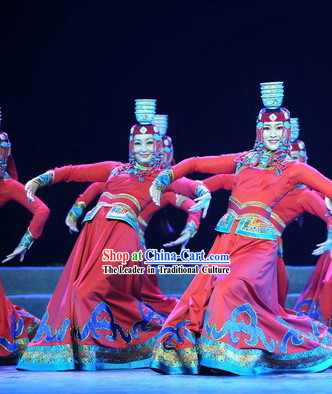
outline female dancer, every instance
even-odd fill
[[[136,368],[149,366],[152,352],[152,348],[165,316],[141,300],[142,275],[134,274],[142,269],[136,266],[140,253],[141,247],[138,235],[139,224],[136,216],[150,201],[149,188],[160,171],[161,163],[161,138],[157,128],[151,125],[135,125],[130,132],[130,155],[129,164],[124,165],[118,162],[105,162],[87,165],[61,167],[43,174],[29,182],[26,186],[28,198],[33,198],[35,192],[38,187],[63,181],[106,182],[105,189],[96,206],[84,217],[86,222],[74,247],[36,335],[21,359],[17,368],[31,370],[65,370],[78,368],[84,370],[120,368]],[[188,180],[180,180],[171,190],[190,196],[203,194],[209,201],[210,193],[195,182]],[[123,261],[113,261],[108,263],[102,260],[103,250],[111,250],[115,253],[122,252]],[[102,266],[112,265],[104,275]],[[116,260],[122,257],[117,254]],[[126,270],[126,274],[118,273]]]
[[[152,368],[168,373],[199,373],[202,366],[243,375],[249,375],[279,371],[320,371],[332,365],[332,339],[325,326],[305,316],[298,317],[287,312],[279,306],[276,277],[277,234],[270,221],[271,210],[282,197],[300,182],[332,198],[332,182],[308,165],[288,159],[290,134],[289,111],[280,107],[281,100],[275,105],[281,89],[270,87],[271,92],[266,96],[272,99],[259,113],[256,131],[256,142],[253,150],[245,153],[187,159],[156,177],[150,191],[157,204],[162,189],[177,178],[193,171],[216,173],[237,173],[227,212],[219,222],[218,227],[224,234],[217,236],[210,254],[229,254],[231,262],[229,275],[215,274],[216,268],[211,264],[205,266],[192,282],[164,324],[154,350]]]
[[[32,244],[41,234],[49,215],[49,208],[37,197],[33,204],[29,204],[26,200],[26,196],[24,186],[17,181],[17,173],[14,161],[11,152],[11,145],[7,133],[0,131],[0,207],[12,200],[16,201],[30,211],[34,215],[27,230],[17,247],[3,262],[9,261],[19,254],[21,262],[26,252]],[[16,363],[18,358],[22,355],[23,351],[34,334],[40,319],[35,317],[19,306],[12,304],[5,294],[1,282],[0,284],[0,364]]]
[[[302,184],[298,184],[289,192],[282,199],[273,209],[270,220],[275,229],[278,236],[277,261],[277,272],[278,294],[279,304],[284,308],[288,291],[288,277],[283,258],[283,246],[281,237],[286,226],[298,218],[305,212],[307,212],[319,217],[326,222],[328,230],[328,240],[332,235],[329,230],[332,225],[332,217],[329,212],[321,195]],[[222,174],[209,177],[202,182],[212,192],[221,189],[232,190],[236,178],[236,174]],[[292,141],[290,155],[294,159],[306,164],[307,161],[307,154],[304,143],[300,140]],[[316,249],[315,254],[321,250]],[[327,244],[332,247],[331,243]],[[218,227],[215,229],[218,231]]]
[[[162,195],[160,206],[155,205],[152,201],[139,215],[138,218],[140,229],[140,238],[143,246],[145,247],[145,232],[148,224],[156,212],[170,204],[183,210],[188,213],[187,223],[183,233],[193,236],[199,228],[201,216],[201,211],[191,212],[190,210],[195,204],[192,200],[187,197],[172,192],[168,192]],[[88,187],[76,200],[67,215],[65,222],[68,227],[70,232],[78,232],[77,224],[85,209],[95,198],[104,191],[105,182],[95,182]],[[168,115],[155,115],[153,122],[154,125],[157,126],[162,137],[162,149],[163,153],[162,164],[162,168],[170,168],[171,164],[175,164],[174,159],[174,151],[172,138],[166,135],[168,123]],[[183,248],[189,240],[188,238],[184,238],[182,244]],[[175,244],[172,242],[171,246],[178,244],[184,237],[180,237]]]
[[[182,245],[183,249],[191,237],[195,235],[200,225],[201,211],[195,212],[189,211],[196,203],[189,198],[170,191],[163,194],[160,206],[158,206],[152,202],[138,215],[139,229],[139,234],[142,248],[145,248],[145,232],[148,225],[154,214],[161,209],[169,204],[181,209],[188,213],[186,225],[179,238],[169,244],[163,246],[171,246]],[[157,274],[147,274],[145,271],[141,291],[142,301],[147,302],[158,311],[168,315],[177,303],[178,299],[174,297],[168,297],[162,294],[159,286]],[[100,195],[103,191],[105,186],[105,182],[94,182],[78,197],[66,217],[66,224],[71,232],[78,232],[77,226],[77,222],[84,212],[84,208],[90,204],[93,199]],[[162,135],[163,149],[162,168],[169,168],[173,160],[173,148],[172,139],[166,135]],[[144,267],[144,261],[140,264]],[[154,121],[159,130],[161,129]],[[168,115],[158,115],[165,117]],[[165,132],[165,128],[161,128]]]
[[[313,254],[317,255],[322,254],[317,263],[315,268],[306,285],[295,305],[294,309],[299,312],[303,313],[327,325],[331,333],[332,329],[332,262],[332,221],[330,215],[325,215],[325,220],[328,220],[328,238],[324,243],[320,244],[318,249]],[[306,153],[304,144],[300,140],[297,149],[299,152],[299,156],[306,158]]]

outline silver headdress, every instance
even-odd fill
[[[299,126],[299,122],[298,118],[290,118],[291,130],[291,142],[295,142],[299,137],[300,128]]]
[[[267,82],[263,83],[260,83],[261,89],[261,96],[263,103],[265,107],[271,109],[275,109],[281,107],[283,99],[284,93],[283,82]]]
[[[154,125],[158,127],[160,134],[162,137],[166,135],[168,127],[168,115],[162,115],[158,114],[156,115],[155,116],[153,122]]]
[[[156,99],[136,99],[135,102],[135,115],[138,123],[143,125],[147,125],[152,124],[153,121],[155,116],[156,110]]]

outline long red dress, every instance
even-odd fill
[[[188,213],[187,224],[193,223],[195,228],[199,229],[202,212],[190,212],[189,210],[195,203],[192,199],[170,191],[163,194],[160,205],[158,206],[152,202],[148,204],[138,216],[141,238],[141,243],[147,227],[153,216],[156,212],[170,204],[170,205],[181,209]],[[148,274],[145,272],[141,290],[142,301],[147,302],[154,308],[163,313],[168,315],[174,308],[178,300],[174,297],[168,297],[162,293],[159,286],[157,274]],[[83,203],[87,206],[99,195],[103,192],[105,186],[105,182],[94,182],[86,188],[84,192],[80,194],[74,203]],[[144,262],[141,262],[141,266],[144,266]],[[145,248],[145,242],[143,242]]]
[[[158,172],[142,177],[144,181],[140,182],[137,176],[123,172],[110,176],[111,170],[123,163],[115,162],[103,162],[89,165],[68,166],[55,169],[55,175],[52,183],[64,181],[81,181],[86,182],[107,181],[103,192],[97,204],[85,217],[86,222],[76,242],[35,336],[25,352],[18,366],[19,369],[47,371],[76,369],[89,370],[119,368],[136,368],[149,366],[154,342],[166,316],[158,311],[142,300],[141,292],[143,276],[139,274],[104,274],[102,265],[111,265],[117,268],[123,265],[120,261],[110,262],[101,261],[103,249],[111,249],[115,252],[138,253],[141,249],[138,233],[137,215],[150,201],[149,188]],[[171,190],[194,197],[197,183],[189,180],[180,180]],[[124,265],[127,269],[140,263],[131,259]]]
[[[18,306],[13,304],[5,295],[1,282],[0,281],[0,363],[15,363],[22,354],[24,350],[35,331],[40,320]],[[14,200],[29,210],[33,215],[28,228],[34,239],[39,238],[42,232],[49,215],[49,210],[45,204],[38,198],[31,204],[27,202],[24,186],[16,180],[11,178],[0,180],[0,208],[9,201]]]
[[[277,272],[278,294],[279,304],[284,308],[288,291],[288,276],[283,258],[283,245],[281,237],[287,225],[288,225],[305,212],[307,212],[319,217],[326,222],[328,227],[332,225],[332,218],[329,214],[323,198],[317,192],[310,190],[304,185],[298,185],[288,193],[282,199],[273,209],[271,216],[271,222],[277,231],[278,238],[277,267]],[[235,174],[221,174],[210,177],[204,180],[204,185],[208,187],[211,192],[215,191],[221,188],[227,190],[232,190],[235,179]],[[310,304],[307,299],[301,310],[298,306],[294,309],[306,312]],[[321,261],[327,261],[326,256],[320,258],[317,266],[322,267]],[[321,318],[317,319],[320,315],[318,313],[317,316],[309,315],[322,322]],[[324,266],[330,266],[326,262]],[[321,267],[316,269],[321,271]]]
[[[244,167],[238,169],[227,212],[219,222],[216,229],[225,233],[217,236],[210,253],[230,254],[230,274],[205,274],[201,271],[194,279],[164,324],[154,349],[152,368],[168,373],[188,373],[197,374],[202,366],[227,371],[241,375],[251,375],[276,371],[317,371],[325,369],[332,365],[332,339],[325,326],[305,316],[300,317],[287,312],[279,305],[276,275],[277,235],[269,219],[272,210],[280,198],[297,184],[303,183],[331,197],[332,193],[332,182],[311,167],[301,163],[291,161],[286,163],[282,175],[276,175],[275,170],[270,168]],[[222,155],[222,156],[187,159],[172,168],[174,179],[194,171],[210,173],[234,173],[236,169],[235,161],[236,155]]]

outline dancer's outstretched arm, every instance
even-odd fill
[[[332,181],[323,175],[318,171],[314,168],[303,163],[295,163],[291,169],[291,181],[298,183],[303,183],[321,193],[330,199],[332,199]],[[318,248],[314,250],[313,254],[318,255],[323,253],[329,249],[332,257],[332,233],[331,220],[328,223],[328,233],[327,240],[321,244],[317,244]],[[326,214],[330,217],[331,211],[330,213],[327,209]],[[317,197],[321,198],[320,196]]]
[[[236,168],[235,159],[243,153],[239,153],[237,154],[229,154],[218,156],[196,157],[187,159],[182,161],[168,170],[161,172],[154,181],[150,189],[150,193],[155,203],[159,204],[161,194],[167,187],[170,183],[190,173],[195,172],[218,174],[219,173],[226,173],[230,174],[235,172]]]
[[[123,164],[119,162],[107,161],[109,162],[103,162],[91,164],[73,166],[73,165],[66,166],[50,170],[34,178],[28,182],[25,187],[26,189],[28,200],[33,201],[37,189],[44,186],[60,182],[92,182],[99,181],[104,182],[109,178],[112,169]]]
[[[27,251],[31,246],[33,242],[41,236],[44,226],[49,216],[50,210],[39,198],[35,198],[35,201],[31,204],[27,202],[25,190],[23,185],[16,180],[12,179],[8,185],[7,189],[9,195],[11,199],[17,202],[23,206],[30,211],[33,215],[27,230],[18,245],[12,253],[6,256],[6,259],[2,261],[4,263],[12,259],[16,256],[20,256],[20,261],[22,262]]]
[[[88,186],[88,188],[81,194],[80,194],[71,208],[66,217],[65,222],[69,229],[70,233],[74,232],[78,232],[77,224],[79,219],[82,215],[85,209],[94,199],[96,197],[102,193],[104,189],[105,182],[95,182]]]

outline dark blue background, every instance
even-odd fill
[[[126,161],[128,154],[128,131],[135,122],[133,111],[135,98],[158,98],[158,113],[169,113],[169,135],[173,138],[177,161],[195,155],[207,155],[241,151],[251,148],[255,137],[255,118],[261,106],[259,82],[280,80],[285,81],[285,105],[301,122],[301,138],[306,142],[311,164],[330,178],[332,100],[331,69],[331,10],[322,2],[289,1],[273,2],[249,1],[233,1],[227,6],[218,1],[205,1],[195,5],[192,1],[67,1],[10,1],[0,7],[0,101],[3,111],[3,129],[10,134],[21,183],[54,166],[110,160]],[[77,194],[85,187],[81,184],[62,184],[41,190],[39,195],[53,210],[43,236],[30,250],[24,263],[28,265],[64,263],[74,242],[74,237],[69,235],[64,224],[66,214]],[[296,222],[285,232],[286,263],[297,265],[313,264],[317,259],[309,255],[315,244],[325,239],[325,225],[307,215],[300,231]],[[1,210],[1,257],[14,249],[25,230],[30,216],[25,210],[12,202]],[[227,206],[227,193],[222,191],[216,194],[206,220],[191,246],[192,250],[209,249],[215,236],[213,228]],[[160,227],[155,218],[147,235],[149,245],[161,246]],[[170,209],[169,216],[171,223],[179,229],[185,219]]]

